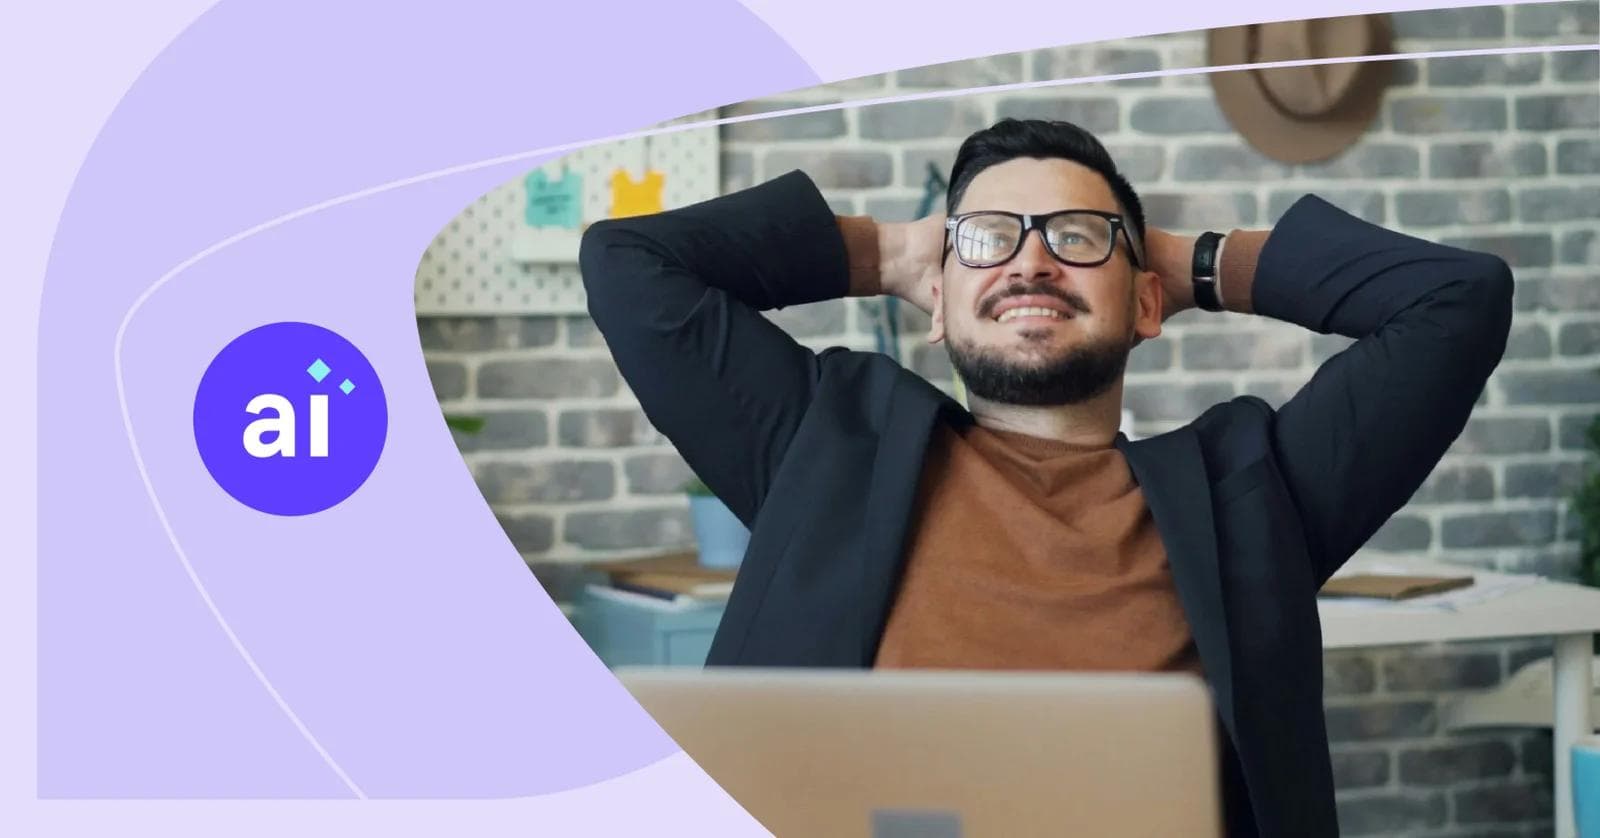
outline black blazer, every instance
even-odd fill
[[[1160,532],[1223,729],[1225,806],[1230,833],[1304,837],[1338,834],[1323,706],[1320,628],[1315,598],[1320,585],[1408,500],[1460,432],[1504,348],[1511,318],[1512,275],[1500,259],[1411,238],[1361,221],[1314,196],[1305,196],[1280,219],[1263,249],[1253,287],[1253,309],[1260,315],[1359,340],[1323,364],[1308,383],[1279,410],[1251,395],[1217,404],[1180,429],[1139,441],[1117,437]],[[809,178],[794,171],[762,185],[663,214],[595,223],[582,238],[581,263],[590,312],[647,416],[713,491],[751,528],[750,544],[709,656],[709,665],[871,667],[903,567],[905,539],[927,444],[935,422],[971,423],[972,415],[937,389],[882,354],[836,348],[814,354],[757,312],[847,295],[847,254],[833,214]]]

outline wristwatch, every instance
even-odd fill
[[[1209,231],[1200,235],[1196,240],[1191,264],[1192,272],[1193,294],[1196,303],[1201,309],[1209,311],[1223,311],[1217,290],[1217,281],[1218,271],[1217,256],[1219,245],[1223,238],[1223,234]]]

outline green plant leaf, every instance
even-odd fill
[[[485,418],[476,416],[467,416],[446,414],[445,419],[447,426],[453,430],[468,434],[476,434],[482,431],[486,423]]]

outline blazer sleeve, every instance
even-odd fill
[[[1261,252],[1251,294],[1254,312],[1325,333],[1335,333],[1358,340],[1322,365],[1306,385],[1275,414],[1271,423],[1274,452],[1301,515],[1319,585],[1335,572],[1397,510],[1409,500],[1465,426],[1472,409],[1504,351],[1511,320],[1513,280],[1507,265],[1495,256],[1448,247],[1393,232],[1358,219],[1309,194],[1296,202],[1271,232]]]
[[[581,240],[580,265],[590,313],[649,421],[674,444],[691,468],[748,526],[753,520],[813,395],[820,375],[820,358],[758,312],[845,296],[849,287],[846,249],[834,215],[809,177],[796,171],[754,187],[694,205],[653,215],[600,221],[590,226]]]

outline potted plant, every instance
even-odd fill
[[[699,563],[705,567],[723,569],[736,568],[742,560],[749,540],[749,531],[727,506],[697,477],[687,482],[683,488],[689,499],[692,522],[698,547]]]

